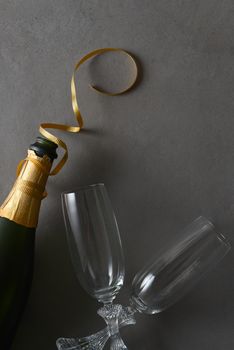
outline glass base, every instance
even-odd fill
[[[61,338],[57,339],[56,343],[58,350],[99,350],[103,349],[108,340],[110,340],[110,350],[128,350],[122,339],[119,332],[119,329],[128,325],[134,325],[136,322],[134,316],[134,311],[129,307],[123,307],[119,304],[107,304],[98,310],[98,314],[106,321],[107,327],[100,331],[96,333],[86,337],[80,338]]]

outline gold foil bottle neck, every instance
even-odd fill
[[[52,164],[50,159],[46,154],[42,157],[37,156],[35,152],[31,150],[28,150],[28,155],[21,168],[19,175],[16,180],[11,191],[0,208],[0,216],[6,218],[26,227],[33,228],[37,226],[41,202],[44,197],[45,187],[50,171]]]

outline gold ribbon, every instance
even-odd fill
[[[71,94],[73,111],[77,121],[78,126],[74,126],[52,123],[43,123],[40,125],[39,132],[48,139],[64,149],[64,154],[62,158],[50,173],[51,163],[48,158],[48,165],[45,157],[39,159],[33,151],[29,150],[27,158],[19,162],[17,169],[17,179],[10,193],[3,204],[0,208],[0,215],[27,227],[36,227],[37,223],[41,200],[47,196],[47,192],[43,190],[48,176],[51,175],[56,175],[63,167],[68,157],[68,148],[64,141],[55,136],[46,130],[49,129],[53,129],[76,133],[80,132],[83,127],[83,120],[77,100],[77,95],[75,83],[75,74],[82,64],[93,57],[109,52],[122,52],[130,58],[134,68],[134,76],[128,87],[118,92],[113,93],[105,91],[92,85],[91,86],[95,91],[106,95],[113,96],[120,95],[130,90],[136,82],[138,75],[138,68],[135,60],[131,54],[124,50],[119,48],[103,48],[92,51],[80,59],[75,66],[71,81]],[[29,177],[23,178],[21,170],[27,161],[29,166],[35,165],[36,169],[40,169],[40,181],[42,181],[42,185],[34,181],[28,180]],[[25,204],[29,205],[28,210],[25,210]],[[30,176],[32,175],[32,170],[29,168]],[[32,198],[29,202],[28,197]],[[24,196],[22,200],[22,195]]]
[[[105,91],[92,85],[89,86],[96,91],[96,92],[110,96],[117,96],[125,93],[131,89],[135,85],[138,75],[138,68],[135,60],[131,54],[124,50],[120,48],[102,48],[93,51],[84,56],[79,60],[75,66],[71,81],[71,90],[72,108],[78,124],[78,126],[73,126],[61,124],[51,123],[43,123],[40,125],[39,132],[45,137],[59,146],[64,149],[65,152],[62,158],[59,162],[50,173],[49,176],[55,175],[61,170],[65,163],[68,158],[68,150],[67,145],[63,141],[52,134],[45,129],[55,129],[64,131],[69,132],[78,133],[83,127],[83,120],[77,100],[77,95],[75,83],[75,73],[83,63],[92,58],[108,52],[120,52],[125,54],[129,57],[132,64],[134,68],[134,76],[128,87],[118,92],[113,93]]]

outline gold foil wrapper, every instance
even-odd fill
[[[0,208],[0,216],[6,218],[26,227],[33,228],[37,226],[41,201],[44,197],[45,187],[50,171],[52,164],[50,159],[48,156],[38,157],[33,150],[28,150],[28,156],[25,160],[19,174],[11,191]]]

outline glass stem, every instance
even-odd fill
[[[122,311],[122,306],[118,304],[107,303],[109,304],[104,304],[104,306],[98,310],[98,314],[104,319],[107,325],[108,333],[110,337],[110,350],[127,350],[127,348],[123,341],[119,332],[119,318]]]

